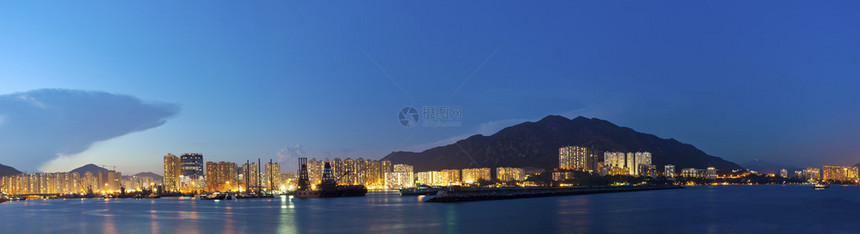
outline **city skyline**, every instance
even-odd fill
[[[0,42],[0,145],[0,163],[28,171],[66,171],[88,163],[116,165],[121,172],[160,172],[159,159],[167,152],[201,152],[213,161],[241,162],[249,158],[273,158],[281,162],[286,172],[295,169],[295,156],[379,159],[393,151],[418,151],[450,143],[474,134],[491,134],[506,126],[551,115],[599,117],[623,126],[692,144],[712,155],[738,163],[759,159],[803,168],[828,164],[853,165],[860,151],[852,142],[860,137],[853,120],[860,117],[856,76],[860,75],[851,62],[857,61],[858,16],[848,9],[856,9],[856,2],[836,2],[812,7],[800,2],[780,4],[744,3],[739,6],[717,5],[707,9],[690,2],[671,6],[655,3],[566,3],[540,5],[463,3],[451,10],[446,3],[412,3],[406,6],[376,3],[347,3],[339,6],[305,5],[237,6],[181,3],[171,8],[115,3],[100,5],[57,3],[46,7],[14,2],[1,9],[3,36]],[[460,106],[463,114],[456,127],[402,127],[396,116],[403,107]],[[320,16],[308,13],[324,9],[338,16]],[[37,126],[54,126],[37,132]],[[65,120],[56,116],[76,116]]]

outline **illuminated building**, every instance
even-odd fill
[[[618,175],[648,176],[653,177],[656,175],[656,167],[652,165],[652,154],[649,152],[630,152],[626,153],[622,152],[604,152],[604,160],[603,167],[601,167],[601,174]],[[622,169],[627,171],[625,172],[621,172]]]
[[[509,181],[522,181],[524,178],[524,170],[521,168],[501,167],[497,167],[496,170],[497,179],[504,182]]]
[[[180,191],[184,192],[197,191],[205,189],[205,180],[203,155],[196,153],[185,153],[180,156],[182,171],[179,181],[179,187]]]
[[[153,188],[156,184],[155,178],[146,176],[129,176],[124,178],[123,179],[123,187],[128,191],[140,191],[144,189],[149,189]]]
[[[405,164],[395,164],[392,171],[385,173],[385,180],[386,182],[385,187],[392,189],[407,188],[414,187],[413,178],[413,166]]]
[[[706,176],[706,171],[702,169],[688,168],[683,168],[682,171],[681,176],[687,178],[705,178]]]
[[[716,169],[713,167],[708,167],[706,170],[706,178],[709,179],[716,179],[717,177]]]
[[[462,169],[462,182],[469,184],[476,183],[480,180],[486,180],[488,181],[492,179],[491,174],[491,168],[469,168],[467,169]]]
[[[570,180],[574,179],[574,173],[571,171],[554,171],[552,174],[552,179],[555,181],[561,181]]]
[[[168,154],[164,156],[164,169],[163,184],[166,191],[174,192],[179,190],[180,175],[182,174],[181,167],[181,163],[180,158],[172,154],[168,153]],[[98,190],[98,184],[96,180],[92,180],[93,183],[88,183],[87,185],[92,187],[92,190]],[[88,176],[94,176],[93,174]]]
[[[606,169],[608,170],[606,173],[606,174],[611,175],[629,175],[629,170],[625,168],[617,167],[610,167]]]
[[[804,178],[807,179],[820,180],[821,178],[820,170],[817,168],[808,168],[804,170]]]
[[[445,169],[447,170],[442,170],[441,172],[446,179],[445,183],[450,184],[460,184],[461,182],[461,171],[458,169]]]
[[[180,157],[182,164],[182,175],[188,179],[193,180],[197,180],[204,177],[204,163],[202,154],[194,153],[183,153]]]
[[[822,166],[822,181],[827,181],[850,182],[848,181],[855,182],[858,180],[858,167],[840,166]]]
[[[639,164],[638,166],[638,170],[639,176],[646,177],[656,177],[656,168],[654,165],[650,164]]]
[[[391,161],[383,160],[385,161],[378,161],[368,160],[372,163],[371,170],[369,175],[370,187],[373,188],[381,188],[386,187],[386,179],[385,174],[393,172],[393,167]]]
[[[217,173],[218,171],[217,166],[217,162],[216,162],[209,161],[205,163],[205,175],[206,185],[207,191],[217,191],[218,189],[218,185],[219,185]]]
[[[352,172],[355,176],[354,179],[355,179],[353,183],[356,184],[366,185],[367,183],[367,172],[368,164],[363,158],[359,158],[355,160],[354,166]]]
[[[327,158],[323,161],[313,158],[308,161],[307,165],[309,180],[310,184],[315,185],[321,183],[323,170],[325,162],[329,162],[333,178],[337,179],[340,178],[337,183],[340,185],[364,185],[369,188],[381,188],[385,186],[387,181],[386,174],[392,172],[392,166],[390,161],[382,161],[359,158],[355,159],[347,158],[343,160],[339,158],[335,158],[331,160]]]
[[[243,165],[242,170],[241,179],[241,183],[245,185],[244,187],[246,191],[252,191],[256,190],[261,189],[261,180],[259,172],[259,168],[257,163],[249,163],[247,162]]]
[[[782,178],[786,178],[790,177],[788,175],[788,170],[786,169],[781,169],[780,171],[780,175]]]
[[[272,190],[276,190],[280,189],[281,185],[282,185],[281,176],[280,164],[278,163],[268,162],[270,163],[266,163],[262,177],[263,185],[264,189]]]
[[[86,171],[82,179],[82,183],[84,188],[84,191],[98,191],[98,181],[91,171]],[[178,181],[178,177],[177,180],[175,181]]]
[[[430,186],[434,185],[433,176],[433,172],[431,171],[426,171],[424,172],[420,172],[416,173],[417,179],[417,184],[421,185]]]
[[[92,173],[88,171],[83,178],[77,173],[59,172],[57,173],[43,173],[19,174],[0,177],[0,187],[6,193],[14,195],[21,194],[68,194],[73,193],[78,194],[87,192],[91,188],[96,186],[96,180]],[[107,193],[112,192],[119,192],[121,187],[121,173],[114,171],[102,172],[104,179],[104,183],[97,189],[92,190],[96,193],[103,192]]]
[[[635,167],[636,171],[634,175],[645,176],[649,176],[653,177],[652,173],[650,169],[651,162],[652,156],[650,152],[636,152],[635,154],[634,152],[635,162]]]
[[[111,170],[106,173],[107,175],[107,180],[105,183],[107,184],[107,188],[106,190],[113,191],[120,191],[121,187],[122,177],[121,173]],[[102,189],[103,192],[105,189]]]
[[[586,147],[574,146],[567,146],[559,149],[559,168],[565,170],[579,170],[583,171],[596,172],[598,169],[597,165],[598,159],[597,155],[593,151]]]
[[[440,186],[447,186],[451,184],[453,182],[451,176],[452,173],[442,170],[444,171],[433,171],[431,172],[433,180],[433,185]]]
[[[352,185],[357,184],[357,179],[355,171],[356,166],[356,162],[350,158],[346,158],[343,162],[344,171],[345,175],[341,180],[343,182],[342,184]]]
[[[670,178],[674,178],[675,174],[675,166],[670,164],[668,164],[664,166],[664,176]]]
[[[206,174],[205,178],[206,182],[206,187],[208,191],[225,191],[238,190],[236,186],[239,186],[237,166],[234,162],[206,162]]]
[[[625,156],[625,154],[621,152],[604,152],[604,166],[609,167],[615,167],[622,168],[626,167]]]
[[[575,151],[572,146],[567,146],[569,147],[563,147],[559,148],[559,165],[558,167],[562,169],[573,169],[573,155]]]
[[[635,153],[629,152],[627,153],[626,154],[626,159],[625,168],[627,168],[629,172],[629,175],[633,175],[634,176],[638,175],[636,171],[637,166],[635,160]]]

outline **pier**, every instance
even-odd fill
[[[560,188],[549,187],[529,188],[491,188],[465,189],[445,191],[425,201],[428,202],[460,202],[490,200],[512,199],[542,197],[557,196],[578,195],[604,193],[629,192],[640,191],[675,189],[682,189],[682,186],[668,185],[660,185],[656,186],[616,186],[584,187]]]

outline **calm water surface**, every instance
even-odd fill
[[[120,199],[108,200],[98,199],[35,200],[0,203],[0,232],[14,229],[18,233],[268,233],[520,233],[770,233],[778,232],[799,233],[860,233],[860,186],[835,186],[823,191],[816,191],[807,186],[774,186],[704,186],[685,189],[509,200],[441,204],[420,202],[421,197],[402,197],[396,192],[374,192],[359,198],[315,199],[281,198],[257,200],[207,201],[173,198],[146,200]]]

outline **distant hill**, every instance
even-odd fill
[[[152,172],[143,172],[132,175],[132,176],[143,177],[151,177],[155,179],[153,180],[162,180],[163,176],[156,174]],[[124,177],[126,177],[125,175]]]
[[[151,172],[143,172],[132,175],[132,176],[143,177],[162,177],[161,175]]]
[[[860,163],[858,163],[853,166],[857,167],[860,167]]]
[[[22,172],[12,167],[1,164],[0,165],[0,176],[4,176],[11,175],[21,174]]]
[[[70,171],[70,173],[78,172],[82,177],[86,172],[92,172],[93,175],[97,175],[99,171],[108,172],[109,170],[98,166],[93,164],[87,164],[85,165]]]
[[[773,174],[779,174],[780,169],[787,169],[790,175],[795,171],[802,170],[802,168],[791,166],[784,165],[768,162],[758,159],[753,159],[755,160],[742,164],[744,168],[755,171],[761,173],[768,174],[772,173]]]
[[[588,146],[599,151],[615,151],[626,152],[647,151],[652,153],[652,162],[660,171],[667,164],[675,164],[677,173],[683,168],[704,168],[713,166],[722,172],[743,168],[739,165],[707,154],[693,146],[673,139],[664,139],[650,134],[642,133],[626,127],[620,127],[602,119],[579,117],[570,119],[560,116],[550,115],[537,122],[527,122],[506,128],[490,136],[474,135],[449,145],[433,148],[419,153],[413,152],[393,152],[382,159],[392,162],[410,164],[414,166],[415,171],[470,168],[475,167],[498,167],[502,166],[519,167],[533,167],[549,169],[558,167],[558,148],[570,145]]]

